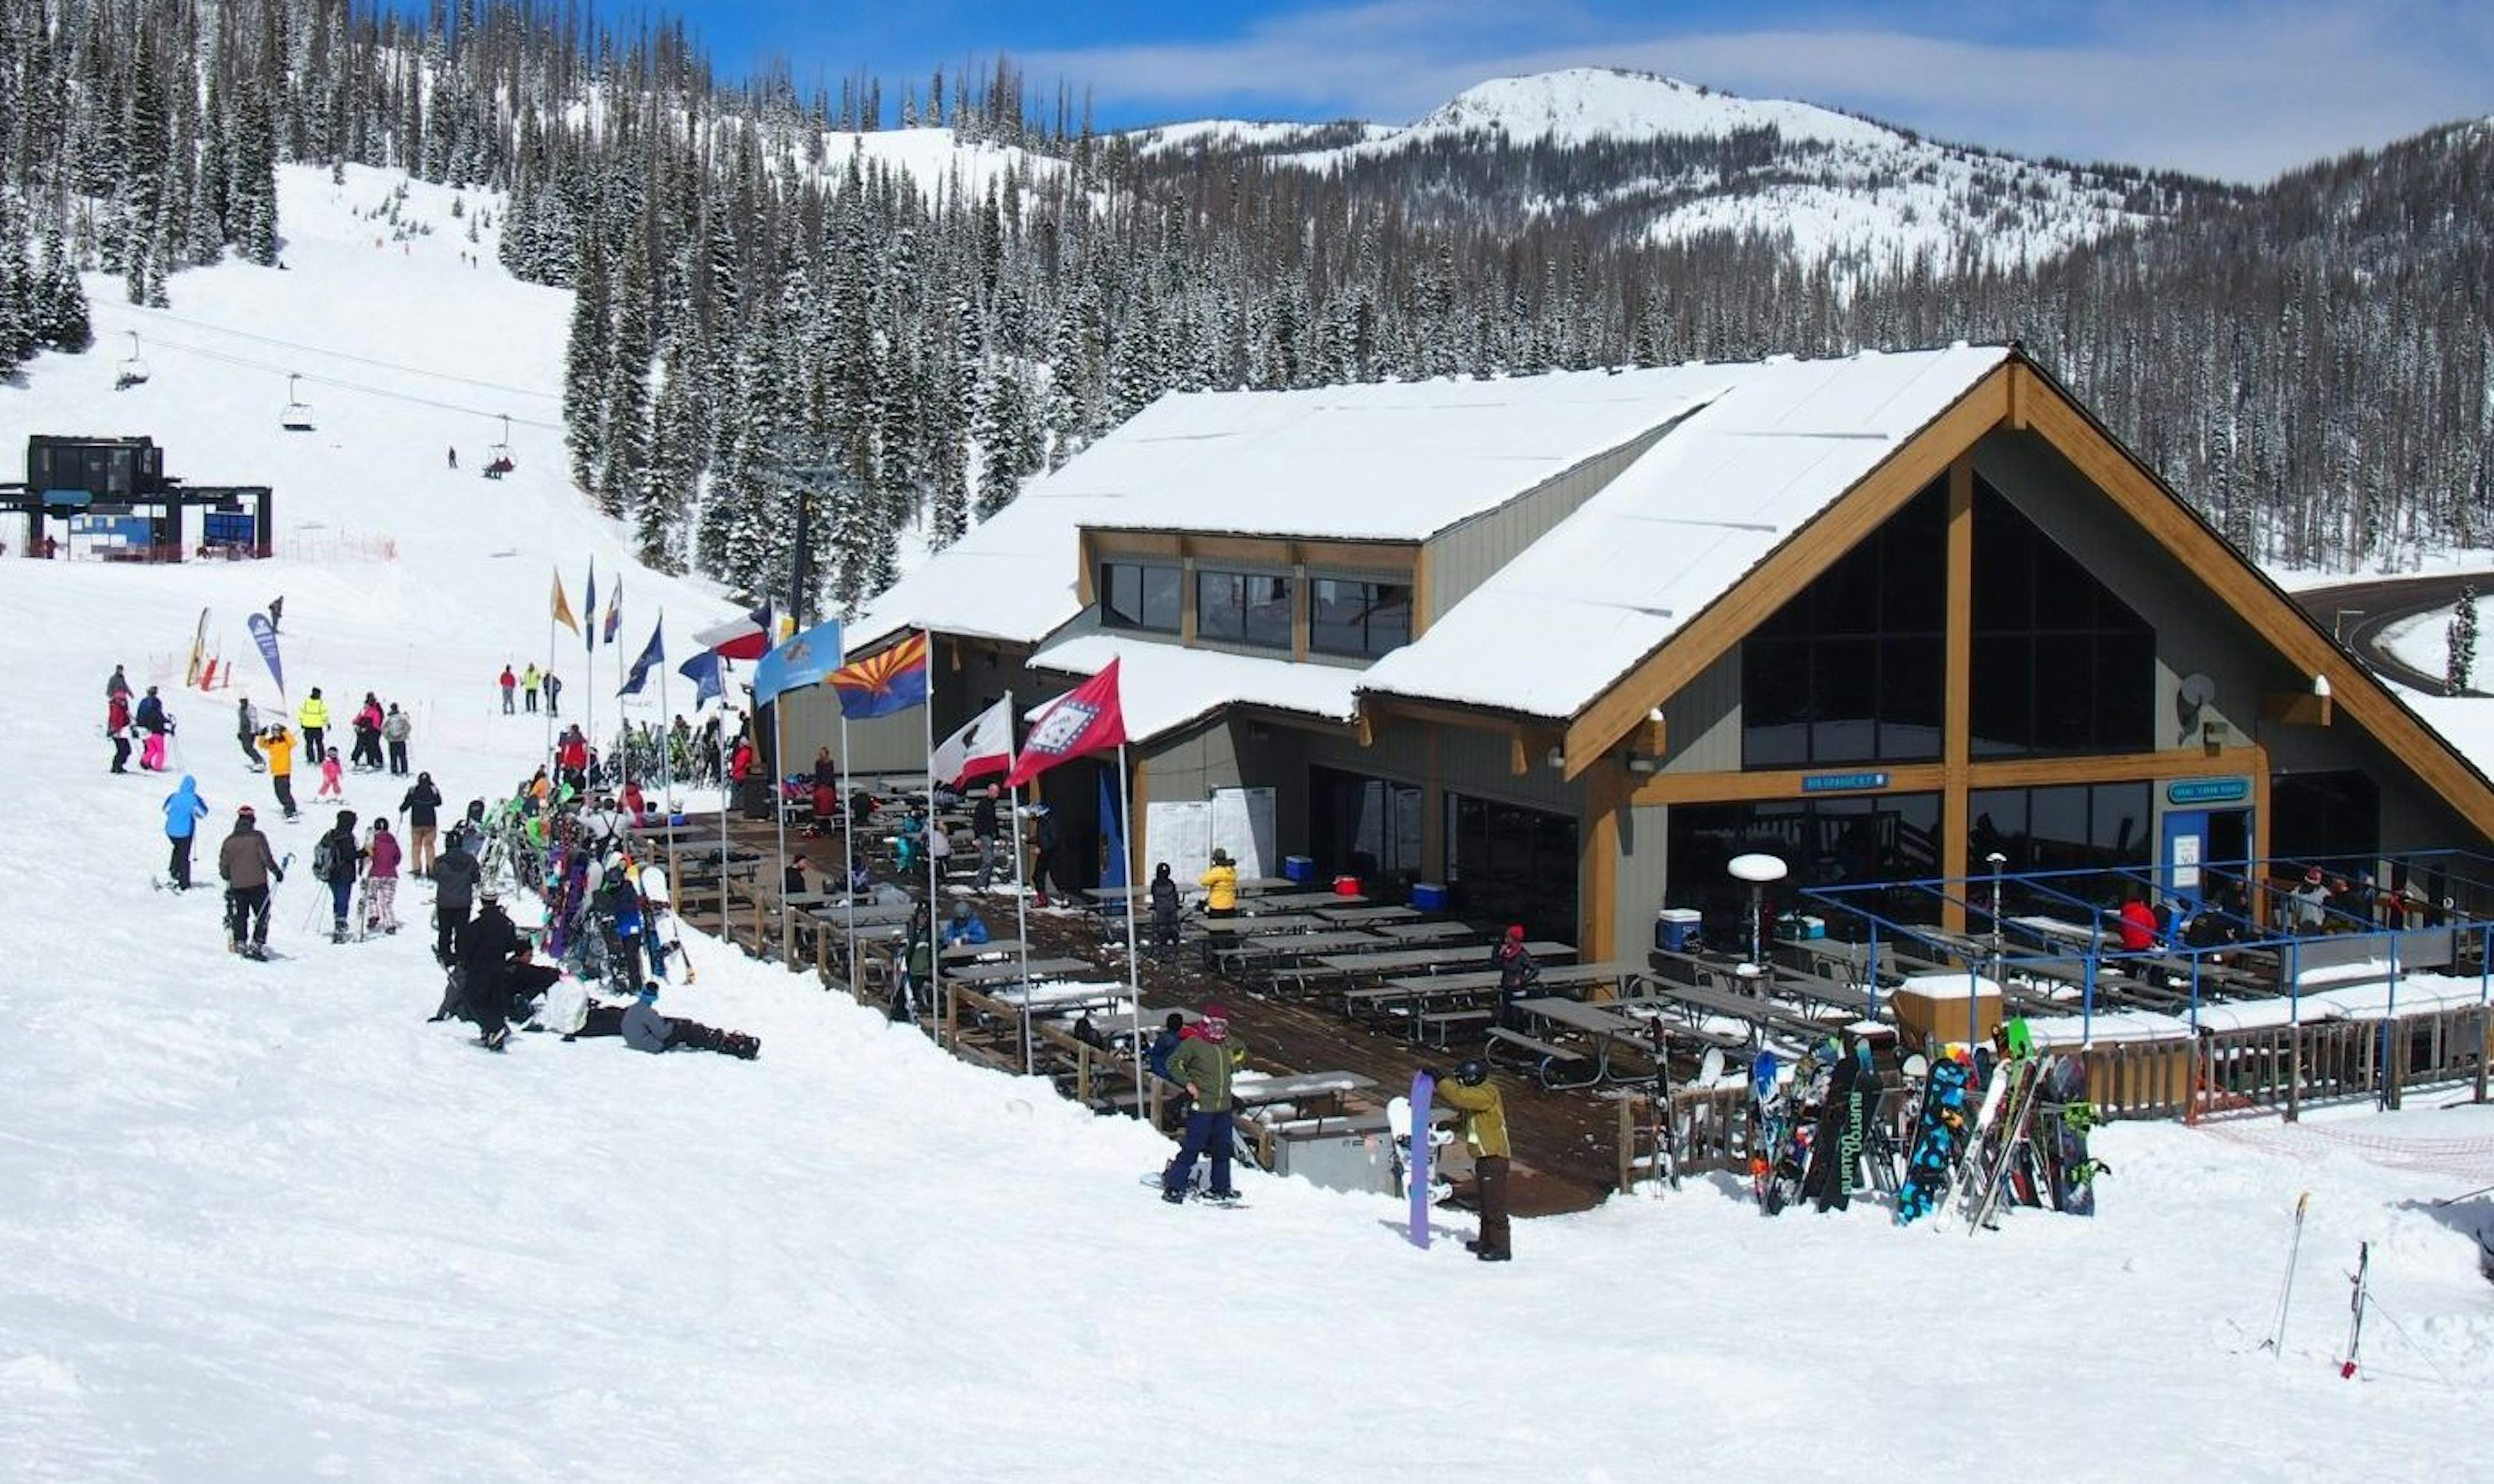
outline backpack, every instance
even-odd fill
[[[335,834],[323,834],[316,845],[312,861],[314,878],[325,882],[338,880],[340,861]]]

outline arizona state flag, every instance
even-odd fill
[[[1113,659],[1096,677],[1041,708],[1007,780],[1007,787],[1019,787],[1052,767],[1077,757],[1120,745],[1127,740],[1119,691],[1119,661]]]
[[[828,682],[836,689],[844,716],[852,720],[883,716],[927,703],[928,692],[928,647],[926,633],[918,632],[868,657],[844,666],[828,677]]]

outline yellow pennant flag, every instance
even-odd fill
[[[552,620],[574,631],[576,635],[580,633],[579,625],[568,604],[558,569],[553,577],[552,610]]]

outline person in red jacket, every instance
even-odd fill
[[[2133,893],[2120,909],[2117,926],[2122,951],[2134,953],[2146,951],[2156,947],[2159,935],[2158,924],[2154,912],[2141,896]]]
[[[589,763],[588,742],[577,727],[568,730],[558,748],[557,761],[564,779],[576,792],[585,787]]]
[[[502,713],[514,714],[514,695],[517,679],[507,662],[500,674],[498,681],[502,699]]]
[[[130,739],[132,716],[126,688],[108,696],[107,731],[114,747],[114,756],[108,772],[119,774],[128,772],[127,765],[132,749]]]

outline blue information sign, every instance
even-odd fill
[[[2237,802],[2247,799],[2251,791],[2251,780],[2245,776],[2235,776],[2183,779],[2169,782],[2166,789],[2168,802],[2173,804],[2204,804]]]
[[[1885,772],[1856,772],[1804,775],[1801,788],[1805,794],[1872,790],[1887,788],[1891,775]]]

